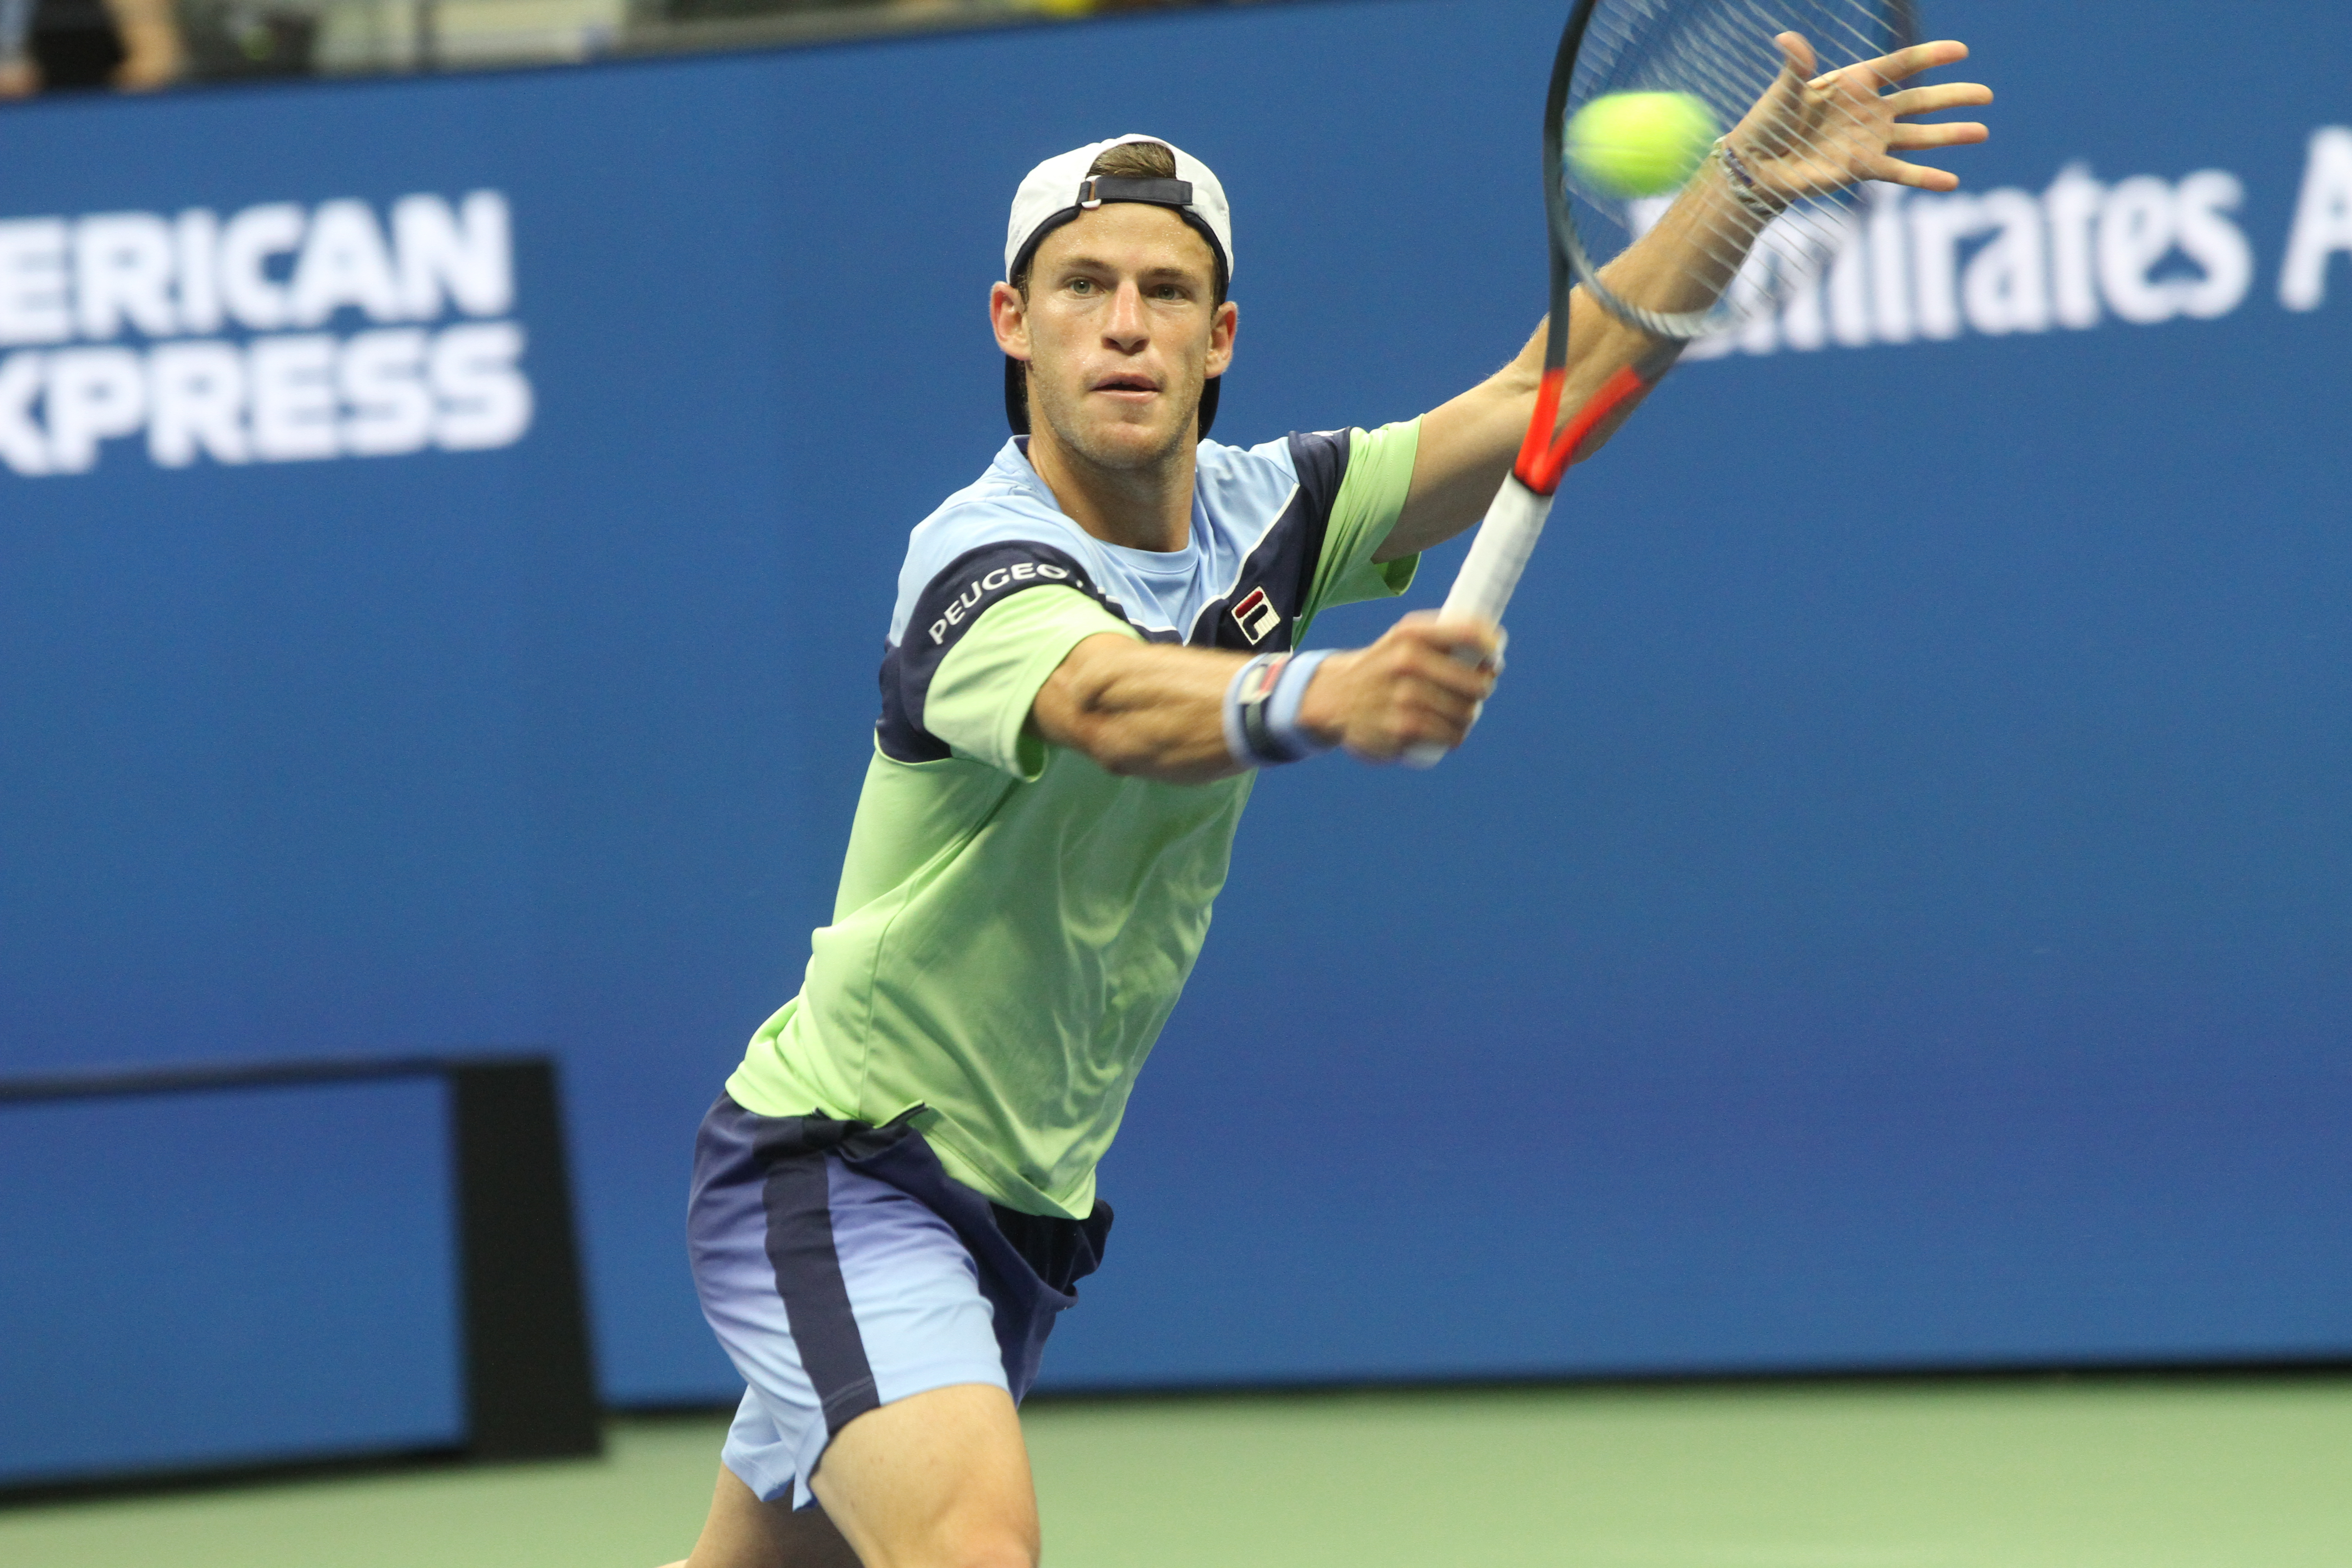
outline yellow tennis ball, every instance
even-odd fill
[[[1611,93],[1590,101],[1570,117],[1564,151],[1572,169],[1587,184],[1620,198],[1655,195],[1678,188],[1696,172],[1719,132],[1715,115],[1702,98],[1672,90]]]

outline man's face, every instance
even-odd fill
[[[1214,305],[1214,257],[1207,241],[1169,208],[1116,202],[1087,212],[1047,236],[1033,258],[1027,300],[1000,283],[991,304],[1001,348],[1027,363],[1034,416],[1063,446],[1101,468],[1123,469],[1149,467],[1194,437],[1195,418],[1205,379],[1223,373],[1231,360],[1237,312],[1233,304]]]

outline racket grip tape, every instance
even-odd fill
[[[1476,534],[1439,614],[1440,622],[1474,620],[1499,629],[1505,612],[1543,530],[1554,498],[1534,492],[1515,475],[1507,477]],[[1448,748],[1426,742],[1407,749],[1402,759],[1408,766],[1423,769],[1434,766],[1445,754]]]

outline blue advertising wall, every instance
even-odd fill
[[[1948,156],[1980,203],[1897,206],[1870,232],[1870,286],[1688,364],[1570,488],[1514,620],[1510,676],[1471,748],[1428,775],[1326,762],[1263,781],[1209,948],[1103,1174],[1121,1219],[1111,1264],[1056,1334],[1055,1385],[2334,1355],[2350,1352],[2352,579],[2344,436],[2352,368],[2351,46],[2336,31],[2173,7],[2119,64],[2095,17],[1952,4],[1931,16],[2000,91],[1991,146]],[[1218,434],[1237,440],[1412,416],[1492,370],[1533,326],[1543,284],[1533,123],[1559,10],[1517,0],[1368,0],[557,72],[35,103],[0,118],[0,1070],[551,1044],[562,1056],[604,1387],[616,1402],[722,1399],[733,1385],[688,1288],[680,1220],[692,1129],[756,1024],[793,990],[856,800],[902,535],[1003,440],[985,307],[1012,187],[1039,156],[1129,128],[1166,134],[1218,167],[1236,204],[1242,336]],[[360,1289],[372,1227],[416,1234],[417,1161],[357,1107],[278,1125],[289,1183],[336,1154],[404,1173],[341,1189],[311,1265]],[[445,1386],[446,1325],[375,1340],[360,1377]],[[222,1452],[299,1446],[299,1394],[257,1381]],[[85,1180],[37,1159],[11,1164],[6,1203],[71,1213]],[[84,1312],[134,1338],[152,1321],[144,1283],[98,1292]],[[440,1394],[382,1418],[401,1439],[446,1425]],[[1369,641],[1390,611],[1329,619],[1320,636]],[[1431,558],[1409,605],[1439,597],[1459,547]],[[232,1250],[189,1300],[240,1297]],[[29,1436],[0,1472],[65,1464]]]

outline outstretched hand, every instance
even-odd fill
[[[1950,40],[1919,44],[1874,59],[1816,76],[1817,57],[1802,35],[1785,31],[1774,39],[1785,57],[1780,74],[1729,135],[1729,144],[1753,175],[1761,192],[1778,205],[1823,195],[1869,179],[1931,191],[1952,191],[1960,182],[1949,172],[1910,163],[1891,154],[1981,142],[1990,135],[1982,123],[1901,124],[1909,116],[1992,102],[1993,92],[1982,84],[1958,83],[1884,90],[1923,71],[1959,62],[1969,54],[1965,44]]]

